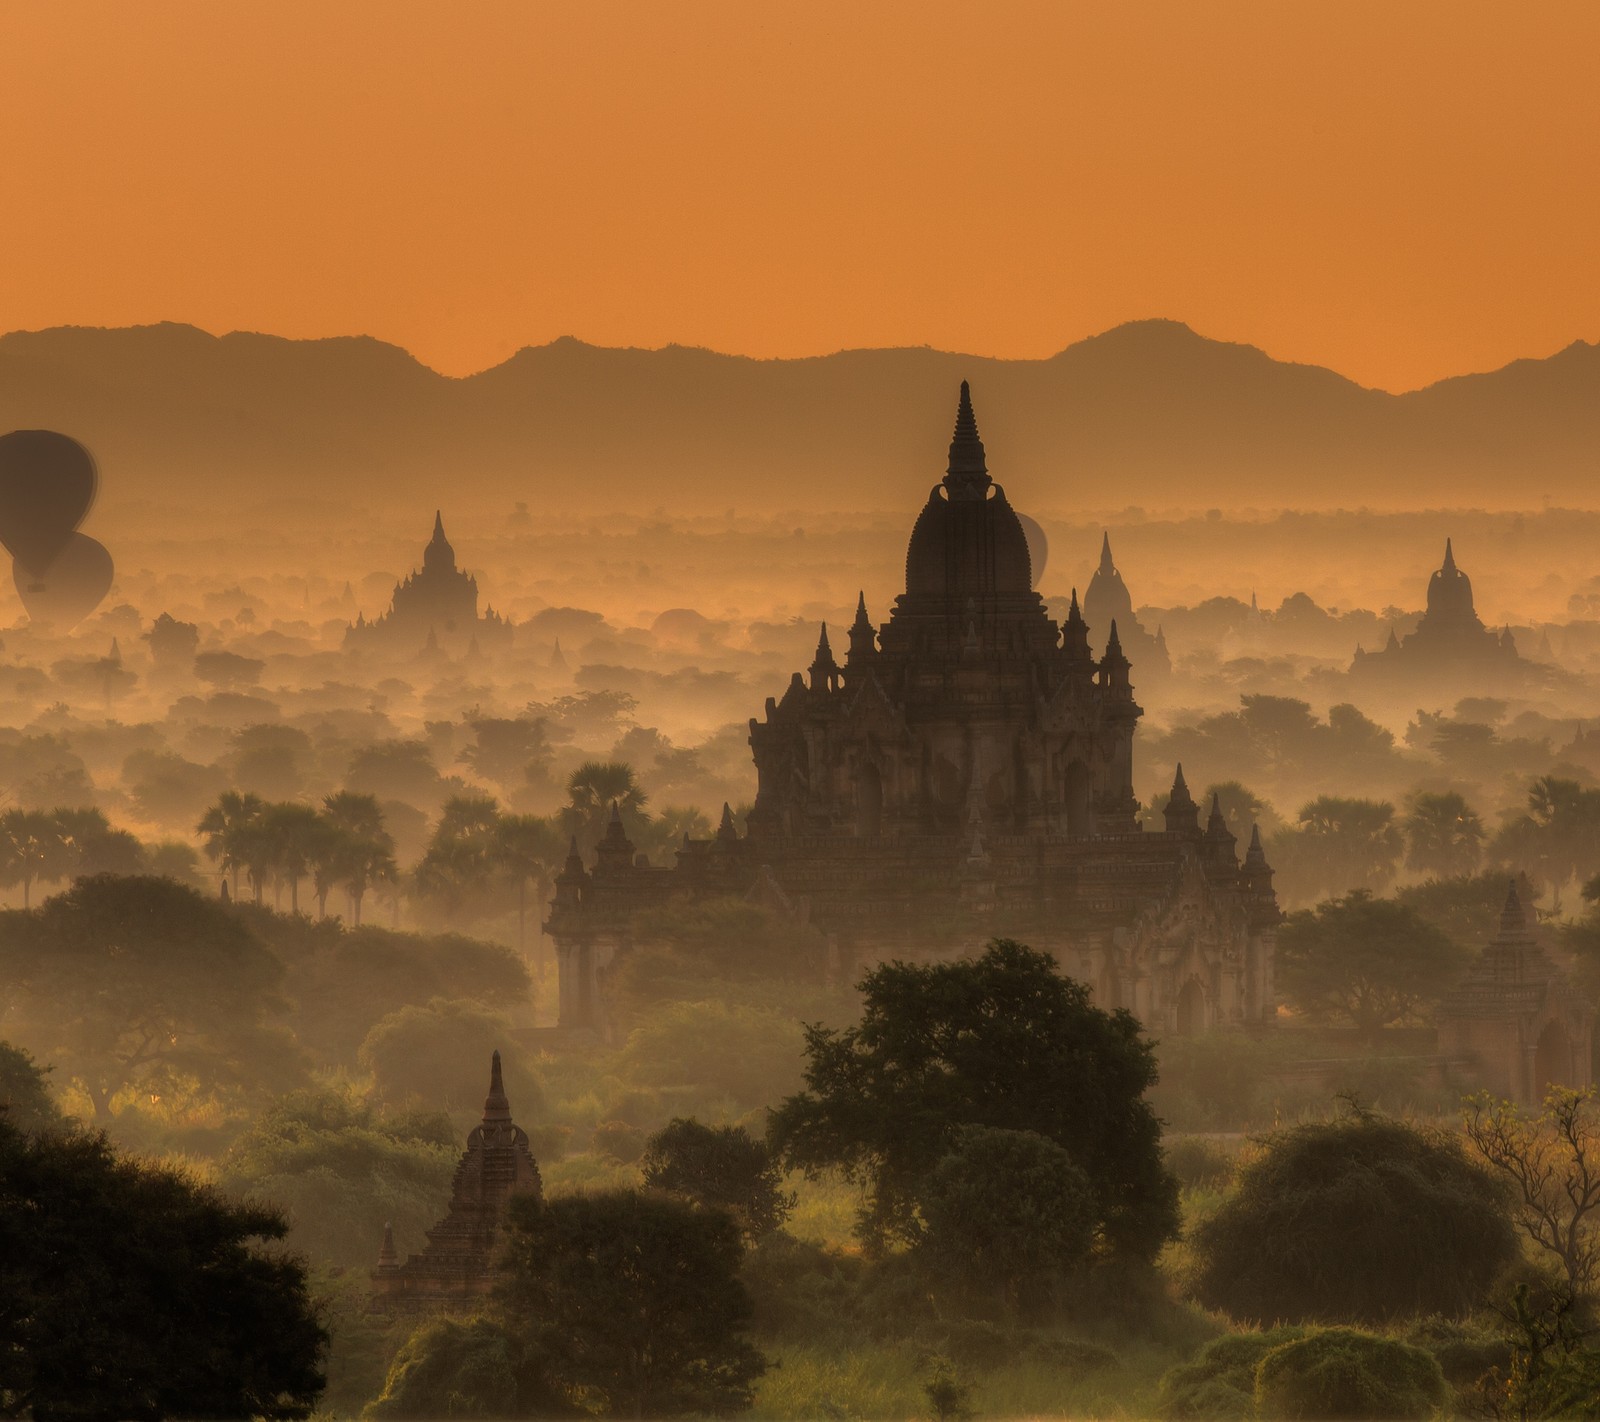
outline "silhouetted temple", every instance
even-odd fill
[[[346,648],[378,648],[402,655],[414,655],[426,648],[457,656],[468,651],[476,640],[482,650],[510,646],[512,625],[489,608],[479,617],[477,579],[457,566],[454,550],[444,532],[441,513],[437,512],[433,534],[423,553],[423,566],[396,585],[389,610],[370,623],[362,615],[346,630]]]
[[[454,1305],[476,1306],[492,1291],[494,1258],[507,1205],[514,1195],[542,1193],[542,1181],[525,1132],[514,1124],[503,1086],[500,1054],[494,1052],[482,1123],[471,1132],[453,1180],[447,1214],[427,1232],[428,1243],[423,1251],[400,1263],[387,1225],[376,1269],[371,1276],[373,1310],[389,1312]]]
[[[1054,623],[1032,585],[1027,542],[1017,516],[988,471],[967,387],[963,385],[946,475],[931,491],[910,535],[905,590],[876,628],[861,597],[839,661],[824,626],[812,664],[749,725],[759,790],[742,837],[727,812],[714,838],[685,842],[672,869],[639,863],[616,814],[588,869],[574,847],[556,887],[548,928],[558,948],[563,1025],[605,1027],[605,970],[632,942],[635,915],[677,896],[755,895],[787,904],[830,938],[844,969],[883,958],[955,956],[1003,934],[1054,952],[1063,970],[1091,984],[1102,1005],[1127,1007],[1161,1031],[1262,1022],[1274,1014],[1271,967],[1278,909],[1258,838],[1240,865],[1234,838],[1215,806],[1204,829],[1180,772],[1162,832],[1141,831],[1133,785],[1133,737],[1140,711],[1115,623],[1097,660],[1075,596],[1064,624]]]
[[[1478,686],[1495,677],[1521,680],[1538,677],[1540,669],[1520,656],[1508,627],[1498,634],[1487,628],[1476,613],[1470,578],[1455,563],[1451,541],[1447,540],[1442,566],[1432,574],[1428,585],[1426,610],[1415,631],[1401,639],[1392,629],[1386,646],[1376,653],[1357,649],[1350,673],[1395,683],[1425,683],[1435,690],[1459,685]]]
[[[1444,1056],[1470,1059],[1479,1082],[1495,1096],[1528,1105],[1538,1105],[1553,1084],[1582,1090],[1592,1081],[1593,1011],[1559,965],[1543,949],[1512,881],[1496,935],[1459,986],[1444,999],[1439,1015],[1439,1046]]]
[[[1163,679],[1171,670],[1170,656],[1160,628],[1151,635],[1137,619],[1131,595],[1114,561],[1109,540],[1109,533],[1105,533],[1098,567],[1090,580],[1083,599],[1083,615],[1091,628],[1119,628],[1123,653],[1147,675],[1153,672]]]

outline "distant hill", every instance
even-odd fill
[[[1365,389],[1326,369],[1275,361],[1256,348],[1206,339],[1175,321],[1128,323],[1042,360],[1005,361],[920,349],[861,350],[808,359],[758,361],[695,349],[601,349],[563,338],[463,380],[437,375],[400,349],[365,337],[298,341],[242,332],[217,338],[182,324],[122,329],[62,328],[0,336],[0,428],[50,426],[76,435],[98,454],[108,496],[233,506],[279,495],[386,505],[503,508],[523,498],[536,510],[890,509],[920,501],[941,473],[959,379],[970,378],[992,471],[1022,506],[1048,511],[1126,507],[1373,507],[1595,505],[1600,468],[1600,348],[1580,341],[1557,354],[1397,396]]]

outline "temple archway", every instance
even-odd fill
[[[1549,1021],[1539,1035],[1535,1049],[1532,1088],[1532,1104],[1540,1103],[1552,1086],[1573,1086],[1570,1039],[1560,1021]]]
[[[1175,1014],[1175,1031],[1180,1036],[1196,1035],[1206,1028],[1206,1008],[1204,988],[1198,978],[1190,977],[1179,991]]]

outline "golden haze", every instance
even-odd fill
[[[7,6],[0,43],[13,59],[1,96],[10,216],[0,237],[0,326],[176,321],[304,336],[365,332],[399,343],[444,372],[465,373],[566,332],[603,345],[689,343],[764,357],[917,342],[1003,356],[1040,356],[1126,319],[1157,314],[1395,390],[1595,337],[1600,237],[1600,12],[1594,4],[1326,3],[1118,4],[760,3],[211,4]]]

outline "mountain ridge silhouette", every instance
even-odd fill
[[[255,500],[264,492],[326,501],[334,489],[352,502],[499,508],[525,498],[536,511],[880,510],[920,504],[941,474],[958,381],[970,379],[993,474],[1023,506],[1049,512],[1127,507],[1389,507],[1590,505],[1600,456],[1600,346],[1576,340],[1558,352],[1398,394],[1366,388],[1323,366],[1279,361],[1254,346],[1205,338],[1179,321],[1128,322],[1039,359],[1011,360],[915,347],[860,349],[796,358],[748,358],[695,347],[609,348],[562,336],[467,377],[438,374],[400,347],[366,336],[296,339],[243,331],[216,336],[179,322],[123,328],[65,327],[0,335],[0,428],[55,427],[87,443],[101,463],[107,499]]]

